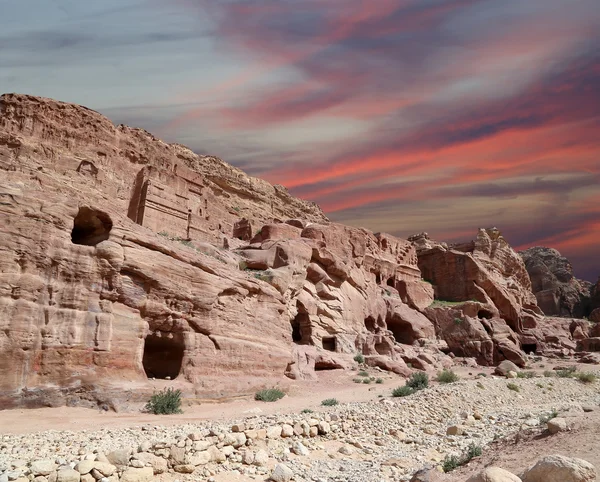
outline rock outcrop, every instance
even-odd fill
[[[433,289],[421,280],[415,249],[408,240],[330,223],[316,205],[291,197],[285,189],[248,176],[216,158],[196,155],[182,146],[166,144],[142,130],[113,125],[108,119],[87,108],[40,98],[13,94],[0,97],[0,206],[2,225],[0,232],[0,407],[88,403],[111,407],[123,400],[145,399],[158,380],[180,388],[197,399],[236,396],[269,384],[285,383],[284,373],[293,378],[312,378],[317,370],[350,367],[355,352],[363,352],[367,363],[407,375],[411,370],[405,363],[428,370],[449,365],[448,357],[436,348],[433,323],[417,311],[433,301]]]
[[[544,247],[533,247],[519,253],[522,257],[531,280],[532,290],[537,299],[538,305],[547,316],[562,316],[572,318],[581,318],[589,316],[591,311],[591,298],[592,283],[575,278],[571,263],[556,250]]]
[[[433,241],[425,232],[409,238],[417,250],[418,262],[423,278],[432,284],[437,302],[423,311],[434,323],[438,337],[443,338],[455,355],[473,357],[483,364],[495,364],[506,358],[521,366],[525,364],[525,352],[536,352],[536,330],[543,316],[531,291],[530,280],[522,260],[503,238],[498,230],[494,229],[480,229],[475,240],[467,243],[450,245]]]

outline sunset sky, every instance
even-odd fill
[[[473,239],[479,227],[497,226],[513,246],[519,249],[537,245],[554,247],[571,260],[578,276],[595,282],[600,272],[600,2],[596,0],[107,0],[0,0],[0,92],[23,92],[82,104],[105,114],[115,122],[144,128],[167,141],[185,144],[199,153],[216,155],[252,174],[288,187],[294,195],[318,202],[332,220],[403,236],[425,231],[438,240],[455,241]]]

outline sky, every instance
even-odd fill
[[[571,260],[577,276],[595,282],[600,272],[600,9],[596,0],[104,0],[0,0],[0,92],[21,92],[81,104],[101,112],[116,122],[144,128],[167,141],[185,144],[198,153],[217,156],[255,176],[286,186],[293,195],[319,203],[331,220],[405,237],[424,231],[436,239],[452,242],[472,239],[480,227],[497,227],[517,250],[539,245],[554,247]]]

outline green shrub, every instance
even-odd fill
[[[543,372],[544,377],[549,378],[555,377],[555,373],[554,372],[550,370],[547,370]]]
[[[471,443],[468,448],[466,456],[466,460],[467,462],[471,460],[472,458],[477,457],[482,455],[482,450],[481,446],[474,444],[476,443]]]
[[[321,404],[323,406],[334,406],[339,404],[338,400],[334,398],[330,398],[322,401]]]
[[[596,380],[596,375],[590,372],[579,372],[574,375],[580,380],[578,381],[580,381],[584,383],[594,383]]]
[[[146,410],[154,414],[171,414],[182,413],[181,406],[181,390],[173,390],[171,387],[153,395],[147,403],[145,407]]]
[[[453,455],[451,456],[446,456],[442,464],[442,468],[445,473],[451,472],[457,468],[461,465],[460,462],[459,458]]]
[[[507,386],[508,389],[513,391],[518,392],[520,391],[520,387],[514,383],[508,383]]]
[[[376,384],[383,384],[383,382],[384,382],[382,378],[377,378],[375,381]]]
[[[576,367],[572,366],[565,369],[556,370],[556,376],[560,378],[570,378],[574,376],[575,376],[576,371]]]
[[[518,372],[517,373],[517,377],[520,378],[527,379],[534,378],[535,376],[535,372],[531,371],[520,371]]]
[[[445,369],[439,373],[438,374],[436,380],[440,383],[453,383],[459,380],[459,376],[451,370],[447,369]]]
[[[362,354],[358,353],[353,357],[354,361],[360,364],[363,364],[365,360],[364,356]]]
[[[368,372],[363,370],[364,371],[359,371],[357,375],[361,377],[368,377],[369,375],[369,373]]]
[[[301,413],[306,414],[313,413],[313,410],[306,408],[301,411]]]
[[[353,381],[355,383],[362,383],[363,381],[363,379],[361,378],[354,378]]]
[[[365,384],[369,384],[373,381],[371,379],[367,378],[363,378],[363,383]]]
[[[457,317],[454,318],[454,322],[456,325],[460,325],[461,324],[463,320],[461,318]]]
[[[392,396],[395,397],[401,397],[408,396],[416,392],[415,391],[412,387],[410,387],[406,385],[397,388],[392,391]]]
[[[278,400],[284,397],[285,393],[279,389],[276,388],[264,389],[255,393],[255,400],[267,402],[273,402]]]
[[[428,387],[429,382],[429,378],[426,372],[414,372],[411,376],[406,382],[406,386],[412,388],[416,391],[424,389]]]

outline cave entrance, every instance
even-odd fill
[[[332,336],[328,336],[330,337],[323,337],[322,340],[322,346],[324,350],[335,352],[336,350],[336,338]]]
[[[376,331],[376,320],[371,316],[365,318],[364,323],[366,330],[372,333]]]
[[[144,370],[148,378],[165,379],[175,379],[179,374],[181,369],[185,347],[182,333],[174,333],[156,332],[146,336],[144,344],[144,350],[142,362]]]
[[[522,346],[522,350],[527,354],[535,354],[535,353],[537,349],[537,344],[535,343],[531,343],[527,344],[523,344]]]
[[[396,278],[392,277],[388,279],[386,285],[387,283],[387,286],[395,288],[395,279]]]
[[[94,246],[103,241],[108,239],[113,225],[112,221],[106,213],[86,207],[82,207],[75,218],[70,240],[75,244],[90,246]]]
[[[311,344],[311,334],[312,336],[311,324],[309,316],[307,313],[298,313],[291,322],[292,332],[292,339],[295,343],[300,344],[304,344],[306,345]]]
[[[493,314],[491,311],[484,309],[480,309],[477,314],[478,318],[492,319],[493,318]]]

